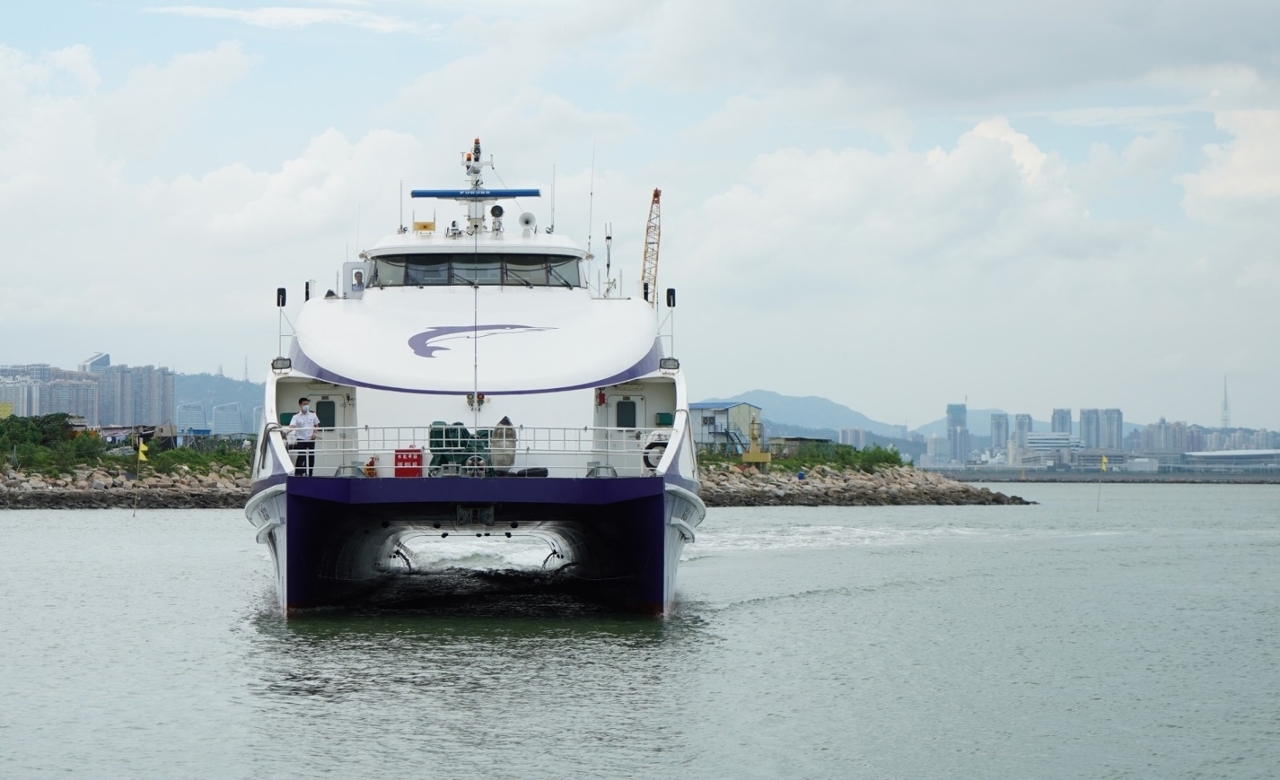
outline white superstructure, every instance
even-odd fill
[[[276,560],[281,603],[287,608],[331,601],[360,585],[396,572],[403,558],[395,553],[407,535],[503,525],[547,540],[554,562],[575,575],[633,581],[620,600],[653,612],[671,604],[678,553],[706,511],[697,497],[697,473],[682,369],[665,351],[656,308],[641,298],[604,297],[586,285],[588,254],[570,239],[538,229],[531,213],[508,219],[500,202],[538,195],[535,190],[487,190],[478,140],[464,160],[471,187],[461,190],[414,191],[414,196],[459,201],[465,212],[446,226],[419,222],[379,241],[343,267],[340,288],[306,300],[295,322],[287,359],[278,359],[267,388],[260,444],[254,466],[255,493],[246,510]],[[304,395],[322,421],[310,474],[301,472],[289,444],[288,421]]]

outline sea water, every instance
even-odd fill
[[[415,541],[412,585],[361,610],[326,610],[287,623],[276,614],[270,561],[238,511],[8,511],[0,517],[0,778],[316,777],[1063,778],[1267,778],[1280,772],[1280,488],[1270,486],[1102,485],[1068,485],[1014,485],[1037,506],[711,509],[680,570],[678,611],[665,620],[617,615],[584,601],[541,572],[546,551],[524,539],[454,537]]]

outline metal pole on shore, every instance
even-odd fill
[[[1095,511],[1100,513],[1100,506],[1101,492],[1103,476],[1107,470],[1108,460],[1105,454],[1101,458],[1100,470],[1098,484],[1097,503]]]

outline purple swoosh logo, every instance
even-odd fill
[[[448,341],[465,337],[479,338],[488,335],[494,335],[505,332],[533,332],[555,329],[551,328],[512,324],[496,324],[494,325],[446,326],[430,328],[409,338],[407,343],[416,355],[426,358],[434,358],[439,351],[450,351],[449,347],[441,345],[437,342]]]

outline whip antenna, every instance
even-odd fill
[[[596,145],[593,140],[593,147],[590,172],[589,197],[589,215],[587,253],[590,258],[591,255],[593,209],[594,191],[594,174],[596,151]]]
[[[553,170],[551,188],[551,203],[550,225],[544,230],[548,234],[553,234],[555,227],[555,205],[556,183],[556,167],[553,163]]]

